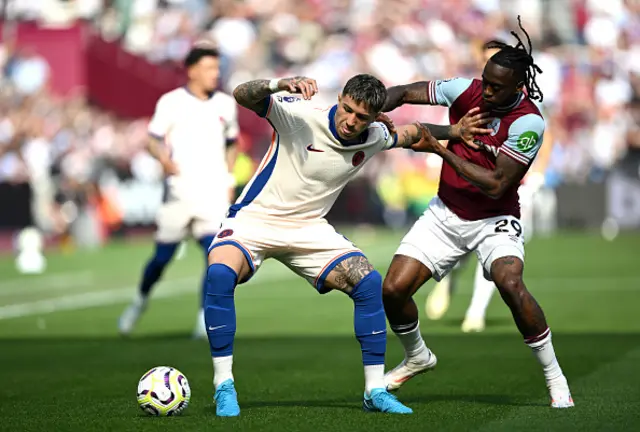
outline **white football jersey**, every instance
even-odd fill
[[[153,116],[148,127],[149,135],[163,140],[170,150],[172,159],[178,167],[179,174],[167,179],[168,193],[177,199],[192,201],[207,199],[212,201],[228,200],[228,169],[225,158],[227,145],[236,139],[238,134],[237,107],[235,100],[230,96],[221,92],[215,92],[209,100],[198,99],[184,86],[163,95],[158,102]]]
[[[230,209],[228,217],[235,217],[238,213],[263,217],[274,217],[281,220],[304,221],[321,219],[328,213],[342,190],[372,156],[395,146],[398,137],[391,135],[384,124],[375,122],[354,142],[346,142],[338,137],[334,122],[337,105],[320,107],[312,101],[307,101],[291,96],[272,95],[266,102],[262,115],[270,122],[274,129],[273,140],[257,171],[236,202]]]

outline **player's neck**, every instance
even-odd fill
[[[523,93],[519,92],[518,92],[510,99],[502,105],[493,109],[496,111],[508,111],[516,107],[524,97]]]
[[[213,92],[209,92],[201,88],[194,83],[190,82],[185,85],[185,90],[189,93],[196,98],[204,101],[210,99],[213,94]]]

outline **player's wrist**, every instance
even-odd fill
[[[269,81],[268,87],[271,92],[274,93],[281,91],[280,87],[280,83],[281,79],[277,78],[274,78]]]
[[[458,124],[454,124],[456,125],[451,125],[449,128],[449,135],[450,139],[461,139],[462,137],[461,131],[462,129],[460,125]]]

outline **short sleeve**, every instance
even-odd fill
[[[380,149],[380,151],[388,150],[394,148],[397,144],[397,134],[391,134],[389,130],[385,124],[380,122],[373,122],[370,127],[370,132],[375,134],[374,138],[377,143],[376,147]]]
[[[468,89],[472,83],[472,79],[462,78],[453,78],[453,79],[429,81],[427,87],[429,104],[434,105],[438,105],[450,107],[461,94]]]
[[[262,112],[258,113],[261,117],[267,118],[275,129],[280,133],[290,133],[298,129],[304,108],[305,103],[299,97],[291,96],[272,95],[266,99]]]
[[[151,137],[162,140],[170,130],[171,126],[171,105],[166,94],[158,100],[153,116],[148,126],[148,132]]]
[[[525,165],[531,164],[538,152],[542,144],[545,127],[544,121],[542,117],[536,114],[528,114],[519,118],[511,124],[508,135],[508,139],[504,142],[500,148],[500,152]]]

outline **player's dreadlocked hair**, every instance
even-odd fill
[[[518,21],[519,27],[526,37],[528,45],[528,49],[516,32],[512,31],[511,32],[518,42],[516,46],[512,46],[500,41],[495,40],[489,42],[484,45],[485,48],[499,48],[500,50],[490,58],[491,61],[501,66],[514,70],[519,80],[523,82],[530,99],[543,101],[543,94],[535,79],[537,73],[542,73],[542,71],[535,63],[531,54],[532,50],[532,45],[530,37],[522,25],[520,16],[518,16]]]

